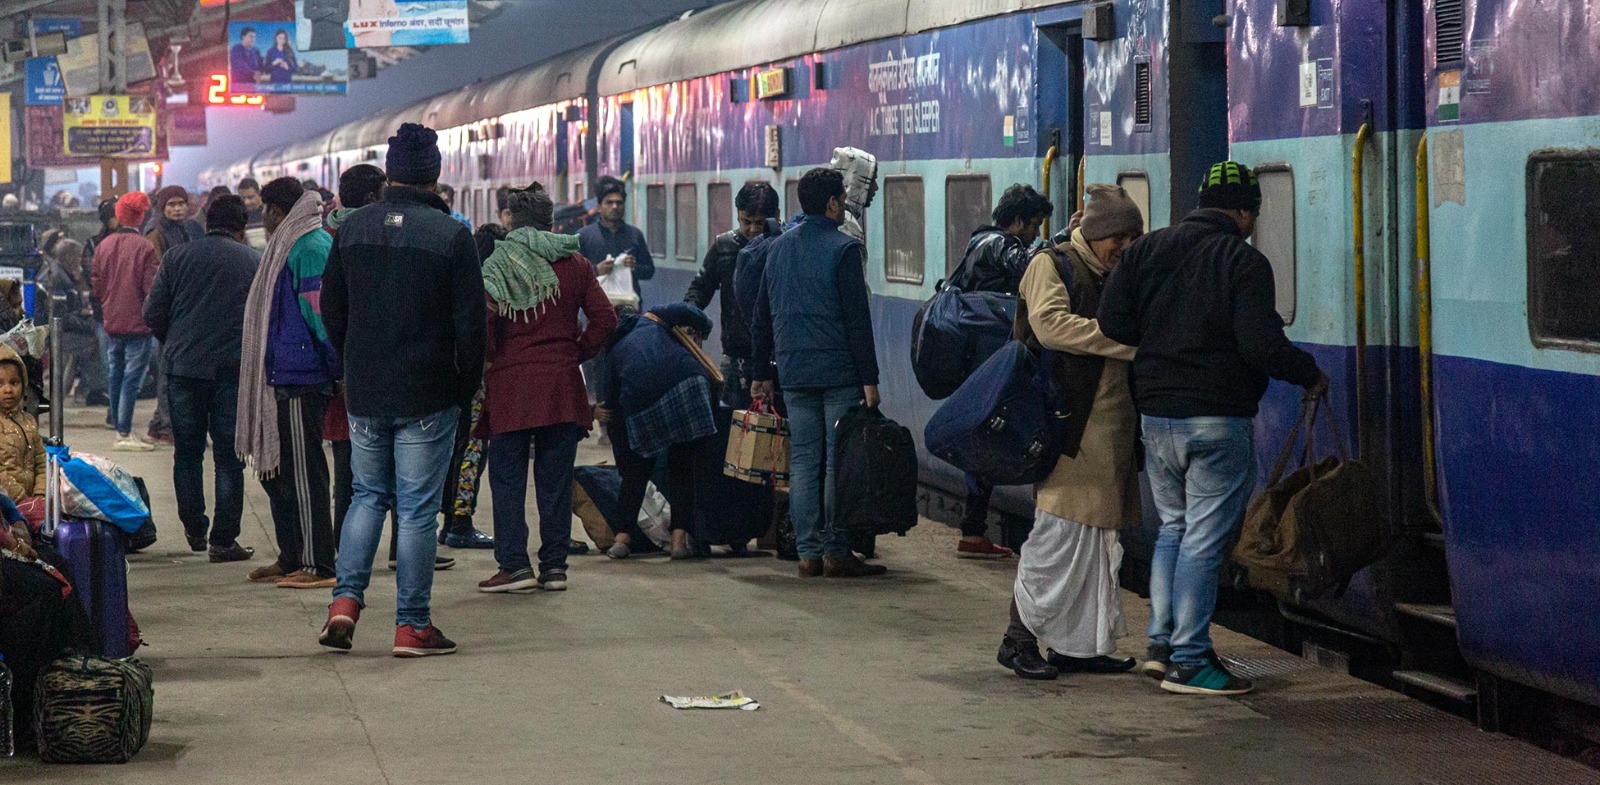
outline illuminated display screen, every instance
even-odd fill
[[[258,94],[229,94],[229,76],[225,74],[211,74],[209,78],[209,85],[206,91],[206,104],[220,106],[261,106],[264,102],[266,96]]]
[[[756,76],[757,99],[764,99],[780,97],[788,94],[790,90],[789,78],[791,70],[785,67],[766,71],[758,72]]]

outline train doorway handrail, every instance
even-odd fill
[[[1355,368],[1357,455],[1364,459],[1368,458],[1367,386],[1366,271],[1365,246],[1366,239],[1364,213],[1365,206],[1364,181],[1365,150],[1371,134],[1371,124],[1363,123],[1356,133],[1352,158],[1352,228],[1354,252],[1353,259],[1353,300],[1355,315],[1355,337],[1356,345]]]
[[[1418,324],[1417,329],[1419,365],[1420,414],[1423,457],[1423,492],[1427,512],[1442,528],[1442,514],[1439,502],[1436,459],[1436,440],[1432,370],[1433,345],[1432,330],[1430,192],[1428,142],[1425,132],[1419,141],[1415,161],[1415,183],[1416,239],[1417,247],[1415,292]]]

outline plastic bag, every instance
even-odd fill
[[[647,485],[639,516],[638,525],[650,540],[663,550],[671,547],[671,532],[670,528],[671,514],[670,504],[652,481]]]
[[[634,286],[633,271],[619,260],[608,257],[614,264],[611,272],[598,278],[602,288],[613,306],[629,305],[638,308],[640,301]]]

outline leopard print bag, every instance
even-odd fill
[[[152,669],[133,656],[119,660],[75,652],[55,659],[40,675],[36,684],[34,714],[40,758],[49,763],[123,763],[129,761],[148,741],[153,711]]]

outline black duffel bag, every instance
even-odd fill
[[[871,555],[871,537],[887,534],[903,535],[918,523],[916,504],[918,476],[916,448],[910,430],[886,417],[876,408],[853,406],[836,423],[834,525],[850,532],[855,549]]]

